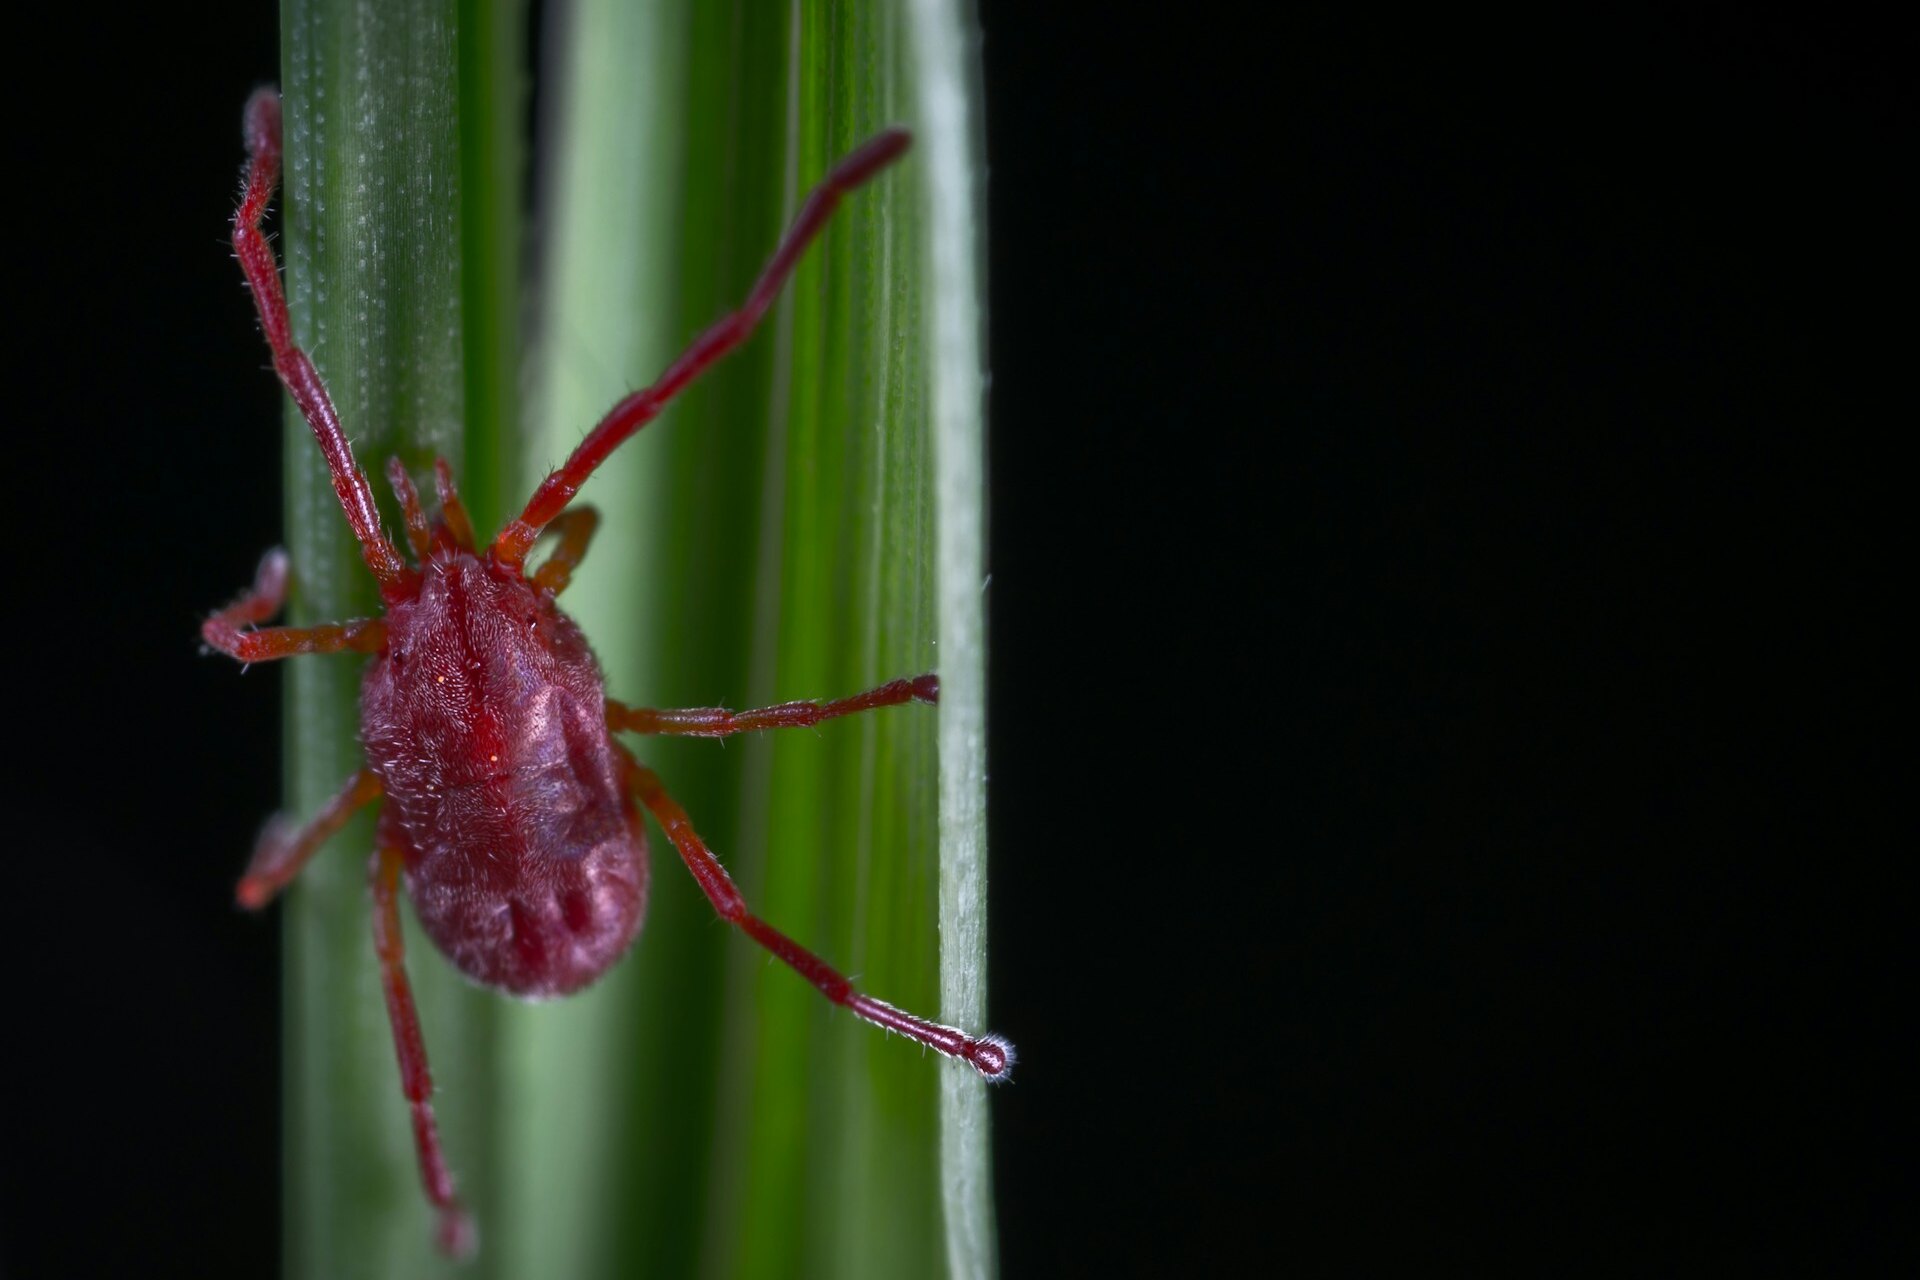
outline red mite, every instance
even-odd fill
[[[901,156],[911,143],[904,129],[884,131],[838,163],[812,193],[742,307],[704,332],[653,385],[621,399],[483,552],[442,459],[435,466],[440,515],[430,522],[399,459],[387,466],[418,567],[409,564],[386,536],[333,404],[309,356],[294,344],[276,262],[259,226],[277,183],[281,157],[279,97],[262,89],[248,102],[243,123],[250,160],[232,237],[280,376],[322,448],[338,498],[381,593],[385,616],[311,628],[257,628],[280,610],[290,569],[284,551],[268,552],[250,591],[202,624],[205,643],[245,663],[342,650],[373,655],[362,682],[361,737],[368,762],[306,826],[269,825],[236,892],[241,906],[263,908],[358,809],[384,798],[370,870],[375,946],[426,1193],[439,1214],[438,1245],[452,1255],[471,1252],[476,1237],[439,1146],[425,1048],[404,965],[397,896],[403,883],[426,933],[461,972],[480,984],[528,999],[566,995],[594,981],[618,961],[640,930],[649,873],[641,806],[652,813],[718,913],[858,1017],[966,1062],[991,1081],[1007,1078],[1015,1056],[1008,1042],[935,1024],[856,991],[835,969],[751,913],[730,878],[654,773],[612,738],[613,731],[711,736],[798,726],[907,701],[937,702],[937,676],[902,679],[835,702],[792,702],[751,711],[635,709],[605,697],[603,676],[579,628],[554,603],[587,549],[598,515],[569,503],[594,470],[694,378],[747,338],[842,198]],[[550,527],[559,545],[537,570],[525,569],[527,553]]]

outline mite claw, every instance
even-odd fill
[[[477,1229],[471,1215],[462,1206],[441,1213],[436,1232],[436,1245],[442,1254],[455,1260],[467,1260],[476,1254],[478,1242]]]
[[[975,1041],[965,1054],[966,1059],[988,1082],[997,1083],[1009,1080],[1017,1058],[1016,1052],[1012,1044],[998,1035],[989,1035]]]
[[[263,908],[277,896],[310,849],[303,849],[300,843],[301,828],[285,814],[274,814],[262,828],[253,853],[235,891],[236,902],[243,909],[253,911]]]

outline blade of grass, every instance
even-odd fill
[[[753,702],[863,687],[937,666],[932,624],[931,479],[921,390],[917,155],[850,202],[830,235],[797,276],[772,338],[776,377],[769,400],[773,441],[764,465],[750,696]],[[938,1267],[935,1102],[939,1064],[823,1005],[814,993],[741,951],[730,956],[731,1056],[724,1068],[753,1127],[726,1133],[709,1215],[709,1243],[746,1276],[927,1274]],[[892,1002],[929,1011],[935,1005],[937,868],[934,715],[895,712],[865,718],[821,735],[780,737],[748,747],[739,862],[764,910]],[[786,132],[777,154],[788,217],[814,176],[882,125],[912,117],[900,83],[903,32],[882,5],[799,10],[787,44]]]
[[[986,1026],[986,782],[984,253],[983,127],[980,118],[980,40],[970,12],[955,0],[913,0],[913,56],[927,177],[925,254],[930,296],[929,394],[938,476],[938,629],[943,670],[940,739],[940,988],[942,1017],[960,1026]],[[941,1080],[941,1178],[948,1268],[954,1280],[984,1280],[997,1274],[987,1099],[983,1083],[951,1070]]]
[[[501,67],[515,65],[516,4],[414,0],[371,6],[339,0],[285,0],[282,46],[286,168],[282,232],[293,326],[329,382],[360,460],[374,472],[395,452],[420,476],[438,453],[452,462],[478,519],[499,518],[499,459],[514,415],[512,367],[516,307],[510,287],[477,282],[516,279],[517,221],[512,213],[518,176],[511,86],[493,83]],[[290,1275],[431,1276],[446,1269],[435,1256],[373,958],[364,874],[372,824],[363,817],[317,860],[288,895],[286,939],[286,1270]],[[438,1086],[435,1103],[462,1191],[486,1224],[496,1201],[488,1113],[494,1092],[491,1046],[494,1001],[464,985],[410,926],[409,960]],[[288,535],[295,570],[289,614],[300,623],[369,615],[378,607],[305,424],[288,412],[286,468]],[[338,657],[287,663],[287,806],[308,814],[360,763],[357,735],[358,662]],[[462,93],[462,78],[485,74],[489,91]]]
[[[699,1171],[704,1165],[720,935],[704,906],[657,856],[648,919],[633,953],[598,985],[558,1005],[507,1009],[502,1028],[508,1092],[500,1114],[512,1195],[502,1243],[512,1274],[564,1277],[694,1273]],[[554,49],[540,188],[545,235],[538,312],[541,327],[521,479],[526,490],[566,455],[611,403],[665,364],[678,340],[676,244],[682,221],[687,5],[581,0],[552,39]],[[607,519],[564,602],[595,645],[613,693],[630,701],[669,698],[675,691],[647,678],[663,667],[654,617],[683,616],[688,603],[660,581],[670,561],[650,539],[645,514],[673,496],[653,456],[686,410],[677,407],[602,465],[581,498],[601,508]]]
[[[920,162],[953,138],[923,124],[921,153],[857,199],[808,264],[759,341],[614,463],[589,492],[610,524],[571,595],[622,696],[667,704],[837,693],[932,666],[937,616],[945,693],[939,790],[934,787],[934,716],[907,708],[785,743],[651,744],[649,751],[767,915],[910,1007],[935,1006],[936,912],[955,893],[978,900],[979,857],[955,861],[979,815],[979,601],[935,612],[934,491],[970,581],[979,567],[977,356],[974,415],[934,433],[955,378],[933,367],[942,310],[924,282],[939,259]],[[296,321],[333,383],[364,460],[397,449],[417,469],[439,451],[454,461],[485,527],[607,404],[742,293],[811,178],[880,124],[916,117],[911,33],[880,4],[728,15],[708,6],[580,6],[554,178],[539,442],[526,456],[512,445],[514,222],[514,4],[408,5],[377,13],[311,0],[288,6],[289,257]],[[412,948],[450,1153],[486,1232],[480,1274],[927,1274],[944,1254],[962,1275],[992,1269],[984,1128],[967,1122],[963,1183],[935,1162],[938,1081],[977,1111],[979,1082],[845,1018],[725,930],[668,857],[638,956],[595,993],[551,1008],[510,1007],[459,987],[430,947]],[[320,1274],[432,1274],[432,1258],[367,941],[361,866],[344,856],[322,864],[295,899],[289,932],[289,1270]],[[290,424],[289,494],[301,618],[342,617],[374,606],[302,426]],[[354,665],[339,661],[290,667],[290,803],[309,810],[354,766]],[[978,930],[948,926],[971,946],[938,962],[979,986]],[[970,1026],[979,1020],[948,997],[943,1015]]]
[[[845,692],[937,666],[959,689],[940,713],[902,708],[779,741],[641,744],[761,912],[897,1003],[929,1012],[942,1002],[942,965],[959,976],[943,1015],[978,1027],[983,960],[977,910],[945,925],[962,948],[941,952],[942,904],[980,901],[983,673],[979,589],[982,538],[978,355],[937,340],[950,326],[928,280],[938,261],[928,166],[972,163],[968,129],[924,128],[915,24],[935,23],[933,49],[961,50],[954,10],[899,12],[884,4],[736,8],[582,0],[559,44],[564,70],[545,198],[549,228],[531,479],[568,450],[610,401],[657,371],[685,339],[739,299],[809,184],[838,155],[888,122],[922,126],[920,150],[850,202],[754,342],[605,468],[585,494],[608,518],[568,600],[600,651],[615,696],[656,705],[745,704]],[[544,1274],[883,1275],[991,1272],[992,1234],[980,1082],[840,1013],[714,919],[667,848],[660,847],[650,921],[631,959],[599,989],[565,1005],[506,1014],[508,1243],[515,1270]],[[964,1138],[941,1164],[942,1081]],[[936,546],[966,582],[935,595]]]

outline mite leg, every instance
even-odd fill
[[[205,643],[243,663],[277,660],[293,656],[351,651],[370,654],[380,652],[386,643],[386,623],[382,618],[362,619],[340,624],[324,624],[305,628],[281,627],[242,631],[216,616],[202,625],[202,636]]]
[[[387,471],[390,486],[401,505],[409,542],[417,561],[423,566],[431,548],[431,531],[419,498],[419,494],[401,459],[396,455],[388,460]]]
[[[583,560],[599,523],[598,513],[593,507],[583,505],[569,508],[555,519],[549,527],[558,534],[559,544],[551,555],[532,576],[532,583],[557,597],[570,583],[573,572]]]
[[[960,1031],[911,1015],[855,990],[849,981],[819,958],[750,913],[727,872],[696,833],[683,809],[665,792],[657,775],[628,756],[627,765],[633,791],[658,821],[720,916],[736,926],[819,989],[828,999],[876,1025],[968,1063],[991,1082],[1008,1079],[1015,1059],[1012,1045],[997,1036],[972,1037]]]
[[[229,606],[213,614],[201,626],[204,643],[245,663],[272,660],[302,654],[342,651],[377,652],[385,645],[385,623],[377,618],[305,628],[245,629],[275,616],[284,602],[289,574],[289,560],[284,550],[276,548],[266,553],[259,565],[253,585]]]
[[[431,1102],[432,1083],[423,1038],[404,963],[404,941],[401,934],[398,901],[402,857],[398,849],[383,848],[375,854],[370,871],[373,896],[373,930],[388,1013],[394,1039],[404,1096],[408,1102],[424,1190],[440,1216],[436,1237],[439,1248],[451,1257],[467,1257],[476,1245],[474,1222],[456,1195],[454,1183],[441,1150]]]
[[[267,621],[276,615],[284,603],[290,572],[290,561],[285,549],[275,547],[266,552],[259,563],[253,584],[230,605],[211,616],[203,626],[203,635],[209,627],[237,633],[242,627]]]
[[[798,701],[734,713],[723,708],[699,708],[668,710],[630,707],[611,698],[606,702],[609,728],[619,731],[719,738],[743,732],[811,726],[823,721],[873,709],[916,701],[932,704],[938,701],[938,677],[932,673],[909,679],[899,679],[869,691],[829,702]]]
[[[716,322],[667,368],[656,382],[620,400],[582,442],[568,460],[542,482],[520,516],[503,528],[492,546],[497,561],[515,566],[523,562],[542,528],[567,507],[583,483],[617,446],[658,415],[677,393],[751,334],[809,244],[817,237],[842,198],[905,153],[912,139],[906,130],[894,127],[877,135],[836,164],[810,194],[795,221],[740,308]]]
[[[260,226],[278,181],[281,155],[280,101],[276,92],[262,88],[250,98],[243,117],[249,160],[242,200],[234,216],[232,241],[255,302],[272,354],[274,368],[309,425],[327,463],[337,497],[362,550],[363,559],[379,584],[383,599],[390,603],[410,595],[416,578],[383,531],[369,484],[355,461],[337,411],[311,359],[293,340],[286,302],[273,252]]]
[[[435,465],[436,490],[441,507],[442,520],[457,547],[470,552],[477,550],[475,533],[467,512],[457,492],[450,467],[444,458],[436,458]]]
[[[261,909],[289,884],[320,847],[343,827],[356,812],[382,795],[382,785],[370,770],[363,769],[354,774],[340,791],[303,827],[296,828],[281,815],[276,815],[262,834],[236,891],[238,905],[249,910]]]

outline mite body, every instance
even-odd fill
[[[363,746],[388,800],[381,817],[381,843],[400,848],[407,890],[425,931],[463,973],[485,985],[525,998],[565,995],[591,982],[621,957],[640,927],[647,889],[646,844],[618,749],[608,733],[602,674],[578,626],[521,575],[455,549],[428,559],[417,599],[396,605],[387,614],[387,650],[369,665],[361,693]]]
[[[264,907],[359,809],[382,802],[370,872],[374,943],[425,1190],[439,1214],[438,1244],[450,1254],[470,1252],[476,1235],[441,1152],[423,1036],[407,978],[398,902],[404,889],[430,939],[472,980],[527,999],[567,995],[605,973],[631,945],[643,920],[649,877],[642,808],[653,816],[717,912],[835,1002],[869,1022],[965,1062],[988,1080],[1008,1077],[1014,1051],[998,1036],[976,1036],[909,1014],[861,992],[827,963],[755,915],[660,779],[613,738],[617,732],[711,736],[807,725],[881,707],[938,701],[938,680],[930,673],[829,702],[793,702],[747,711],[631,708],[610,699],[586,638],[555,602],[588,549],[598,516],[570,503],[592,471],[696,377],[747,338],[841,198],[904,154],[906,132],[889,129],[840,161],[813,192],[742,306],[713,325],[652,384],[618,402],[489,545],[479,545],[444,459],[435,465],[437,514],[429,520],[410,475],[396,458],[386,472],[403,514],[412,563],[389,540],[330,396],[309,356],[294,342],[277,265],[260,224],[279,177],[280,100],[263,89],[244,114],[250,166],[232,237],[280,377],[311,429],[386,610],[381,617],[313,627],[261,627],[281,609],[291,568],[283,552],[268,552],[249,591],[202,624],[205,643],[245,663],[342,651],[370,656],[360,696],[366,765],[306,824],[270,823],[235,893],[244,908]],[[533,571],[525,560],[544,532],[557,535],[553,553]]]

